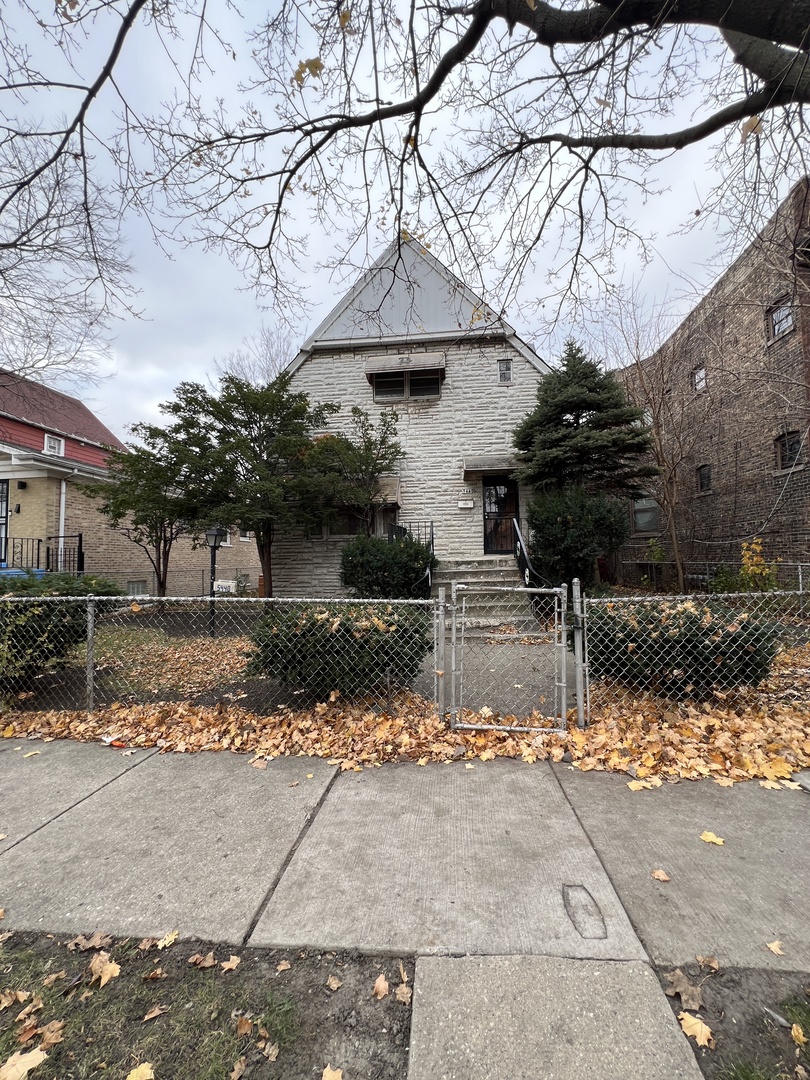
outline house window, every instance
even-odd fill
[[[660,509],[655,499],[648,497],[633,500],[631,505],[632,513],[632,530],[634,534],[649,533],[658,533],[660,529]]]
[[[140,595],[146,595],[148,591],[147,587],[147,583],[145,579],[127,580],[127,594],[131,596]]]
[[[44,438],[44,453],[55,456],[64,456],[64,439],[52,435],[46,434]]]
[[[249,542],[254,539],[254,535],[252,531],[239,528],[239,540],[242,542]]]
[[[372,374],[375,401],[386,401],[425,398],[440,398],[442,375],[441,370],[423,369],[409,372],[402,371],[388,372],[380,372]]]
[[[766,311],[766,333],[768,341],[773,341],[794,328],[794,317],[793,308],[790,297],[785,296]]]
[[[508,384],[513,381],[512,366],[512,360],[500,360],[498,363],[498,378],[499,384]]]
[[[700,366],[695,368],[691,371],[690,378],[691,389],[696,393],[705,391],[707,383],[706,366]]]
[[[802,445],[800,432],[794,431],[783,434],[775,440],[776,458],[776,467],[781,470],[791,469],[799,461]]]
[[[328,525],[328,531],[330,536],[355,536],[362,532],[362,521],[357,511],[353,511],[349,508],[336,512],[331,518]]]
[[[697,490],[699,494],[707,493],[712,490],[712,485],[711,464],[704,464],[696,468],[696,474]]]

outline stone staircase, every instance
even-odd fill
[[[520,629],[535,625],[528,598],[525,593],[501,593],[489,590],[522,588],[523,583],[515,559],[510,555],[498,556],[485,556],[461,560],[441,560],[433,575],[432,596],[437,597],[439,588],[444,586],[448,603],[450,602],[452,584],[464,585],[476,590],[481,589],[483,593],[472,592],[467,595],[465,603],[465,620],[468,627],[492,628],[501,624],[517,625]]]

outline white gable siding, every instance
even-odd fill
[[[512,433],[518,422],[534,405],[541,372],[508,342],[478,342],[441,348],[447,360],[440,400],[417,400],[391,404],[399,416],[398,437],[407,452],[397,467],[400,478],[400,520],[432,520],[437,557],[444,559],[474,558],[483,555],[482,474],[463,476],[463,461],[473,456],[512,454]],[[342,412],[329,422],[333,430],[347,430],[351,406],[361,406],[375,419],[386,406],[374,404],[372,387],[364,374],[365,357],[386,351],[377,343],[366,342],[364,348],[311,355],[294,374],[293,389],[307,393],[313,402],[334,401],[342,406]],[[340,547],[339,541],[283,538],[276,544],[274,583],[277,595],[333,595],[339,591],[338,574]],[[499,385],[498,360],[512,360],[513,384]],[[407,352],[436,351],[436,344],[427,342],[422,348],[411,346]],[[473,509],[459,509],[458,501],[473,499]],[[528,492],[520,490],[520,505],[523,510]],[[389,350],[396,355],[404,351],[401,347]]]

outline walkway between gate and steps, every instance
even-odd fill
[[[727,789],[706,781],[632,793],[621,777],[505,760],[431,765],[397,764],[355,773],[309,758],[276,759],[259,771],[234,754],[162,755],[146,749],[129,755],[99,745],[0,741],[0,885],[3,927],[74,934],[100,928],[114,935],[160,936],[177,927],[182,935],[230,944],[417,954],[408,1080],[554,1080],[699,1079],[698,1067],[651,966],[692,964],[696,954],[717,955],[723,965],[810,972],[806,897],[810,894],[810,798],[805,790],[764,791],[755,782]],[[723,847],[700,841],[704,829],[725,838]],[[764,947],[778,938],[785,946],[782,958]],[[650,875],[663,867],[672,879],[664,885]]]

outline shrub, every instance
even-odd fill
[[[267,674],[279,683],[309,692],[323,699],[335,690],[349,697],[385,687],[389,679],[394,686],[407,685],[419,671],[423,659],[432,645],[429,635],[429,613],[420,607],[397,609],[389,605],[306,605],[296,604],[275,610],[260,622],[252,636],[256,649],[248,668],[248,674]]]
[[[434,569],[438,562],[429,547],[407,536],[391,542],[379,537],[358,536],[344,547],[341,556],[341,582],[359,598],[408,599],[429,594],[429,584],[425,576],[427,568]]]
[[[539,492],[527,505],[527,516],[531,531],[532,560],[540,575],[557,584],[579,578],[583,587],[587,587],[594,581],[597,556],[609,554],[618,549],[627,537],[629,528],[626,506],[613,497],[588,493],[578,488],[568,488],[561,491]]]
[[[676,699],[707,696],[712,690],[758,684],[767,676],[778,645],[779,625],[761,621],[714,603],[701,604],[692,600],[677,602],[642,602],[629,605],[609,603],[590,608],[588,625],[588,653],[590,674],[594,678],[618,680],[633,687]]]
[[[43,669],[49,662],[63,660],[72,647],[84,639],[86,632],[86,604],[54,601],[46,597],[80,597],[90,595],[116,596],[122,594],[120,589],[113,581],[88,575],[77,578],[67,574],[47,574],[39,578],[30,572],[24,576],[12,577],[0,581],[5,597],[31,597],[30,601],[0,600],[0,688],[8,689]]]

